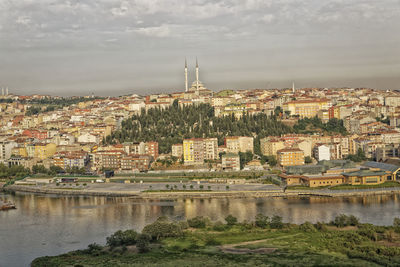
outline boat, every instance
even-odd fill
[[[16,208],[15,204],[14,204],[10,202],[4,202],[0,200],[0,211],[3,210],[5,210],[16,209]]]

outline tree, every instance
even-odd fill
[[[269,217],[265,216],[262,214],[257,214],[255,218],[255,224],[257,227],[264,228],[269,224]]]
[[[284,227],[282,226],[284,226],[282,221],[282,217],[278,216],[279,215],[275,215],[271,218],[270,227],[274,229],[280,229]]]
[[[145,253],[149,251],[150,250],[150,246],[151,236],[147,234],[139,234],[137,238],[136,245],[140,253]]]
[[[208,218],[206,218],[202,216],[197,216],[191,219],[187,220],[189,226],[193,228],[205,228],[208,222],[209,222]]]
[[[237,218],[231,215],[229,215],[225,218],[225,222],[226,221],[228,226],[232,226],[236,224],[237,222]]]
[[[154,240],[159,240],[160,238],[167,237],[181,237],[183,234],[182,230],[178,224],[171,222],[165,217],[159,217],[155,222],[144,227],[142,231],[143,234],[148,234]]]
[[[393,226],[394,226],[396,232],[400,233],[400,218],[396,218],[398,217],[394,218],[393,222]]]
[[[305,163],[307,164],[312,163],[312,158],[310,156],[306,156],[305,159]]]
[[[133,230],[129,230],[123,231],[119,230],[109,237],[106,238],[108,246],[113,247],[125,245],[134,245],[136,242],[138,235],[138,233],[137,232]]]
[[[277,164],[277,160],[275,156],[272,155],[267,157],[268,164],[272,167],[276,166]]]

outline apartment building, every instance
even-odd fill
[[[283,167],[287,166],[291,166],[304,165],[304,153],[301,149],[297,148],[285,148],[277,151],[277,154],[278,164]]]
[[[308,100],[298,100],[287,102],[283,105],[284,112],[285,111],[289,111],[291,116],[292,115],[299,116],[300,118],[304,118],[306,117],[311,118],[317,116],[319,111],[322,110],[327,110],[330,108],[331,104],[328,99],[310,99]]]
[[[229,153],[222,155],[222,163],[221,165],[223,170],[238,171],[240,170],[240,158],[238,154],[232,153]]]
[[[225,144],[227,152],[230,153],[247,152],[249,151],[253,153],[254,151],[254,139],[253,137],[241,136],[236,136],[234,137],[226,137],[225,140]]]
[[[185,139],[183,142],[183,149],[184,163],[188,165],[197,164],[203,164],[205,160],[213,160],[218,159],[218,142],[217,138],[194,138],[192,139]]]
[[[261,153],[266,156],[276,156],[278,150],[285,148],[285,145],[283,140],[279,139],[273,139],[268,137],[260,140],[260,145]]]

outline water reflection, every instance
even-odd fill
[[[93,242],[104,243],[105,237],[117,230],[132,228],[139,231],[147,224],[152,222],[158,217],[164,215],[176,220],[182,220],[200,215],[209,217],[215,221],[223,221],[228,214],[232,214],[241,221],[253,220],[258,212],[270,216],[276,214],[282,216],[285,221],[290,221],[295,223],[325,221],[330,221],[339,213],[352,214],[360,218],[362,222],[367,222],[382,225],[388,225],[392,223],[394,217],[400,217],[399,200],[399,195],[339,198],[323,198],[319,197],[305,198],[261,198],[229,199],[225,198],[213,199],[184,199],[167,201],[163,200],[139,200],[127,198],[87,197],[72,197],[24,194],[19,193],[15,195],[0,195],[1,198],[6,198],[16,203],[18,209],[0,213],[0,266],[26,266],[34,258],[38,256],[59,254],[71,250],[83,248]]]

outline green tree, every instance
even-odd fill
[[[284,225],[282,221],[282,217],[278,216],[279,215],[275,215],[271,218],[270,227],[274,229],[279,229],[283,228]]]
[[[237,222],[237,218],[231,215],[229,215],[225,218],[225,222],[226,221],[228,226],[232,226],[236,224]]]
[[[312,163],[312,158],[310,156],[306,156],[305,159],[305,163],[307,164]]]
[[[268,226],[269,222],[269,217],[265,216],[262,214],[257,214],[255,218],[255,224],[257,227],[264,228]]]
[[[137,232],[133,230],[129,230],[123,231],[119,230],[109,237],[106,238],[107,242],[107,245],[113,247],[125,245],[134,245],[136,242],[138,235],[138,233]]]

